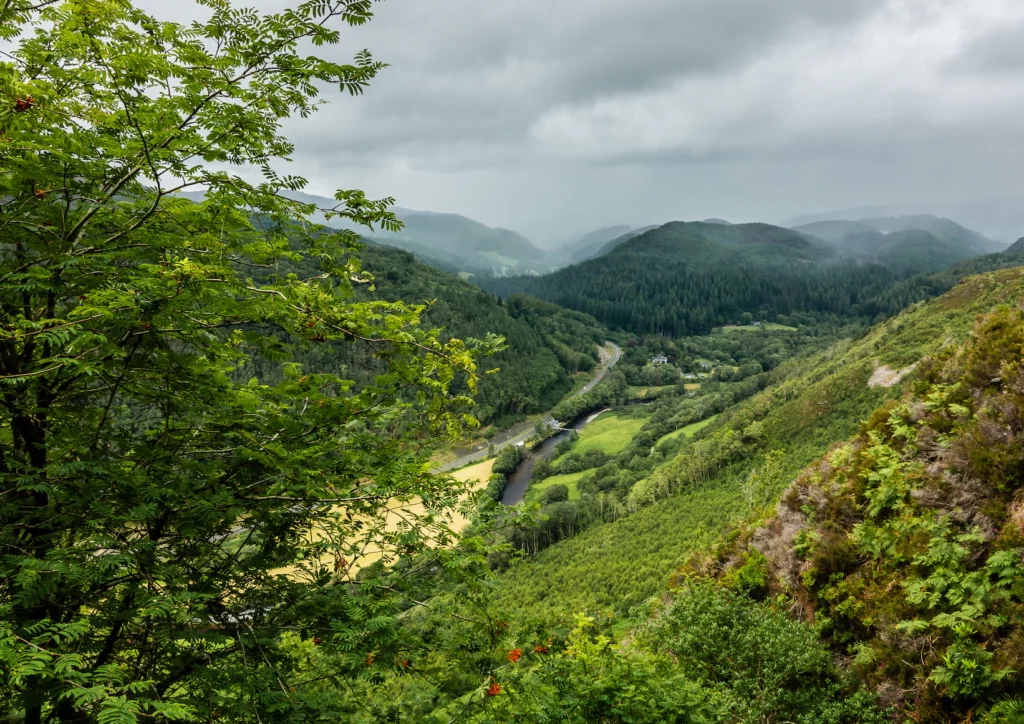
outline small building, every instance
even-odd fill
[[[661,365],[668,364],[669,360],[667,356],[661,355],[656,355],[650,359],[650,362],[655,365]]]

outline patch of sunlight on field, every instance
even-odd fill
[[[606,413],[599,417],[580,431],[580,439],[572,446],[572,453],[582,453],[592,449],[599,449],[610,455],[615,455],[626,447],[647,421],[645,417],[634,417],[628,413],[624,415]]]
[[[492,473],[494,458],[450,473],[451,477],[461,482],[471,484],[459,502],[464,503],[477,492],[485,487]],[[418,501],[396,501],[389,505],[384,523],[385,532],[399,532],[404,523],[425,512],[424,506]],[[358,558],[350,562],[346,570],[349,577],[354,576],[360,569],[370,565],[380,559],[382,555],[380,549],[370,545],[362,551]],[[448,527],[455,531],[462,531],[470,522],[457,508],[450,511],[447,519]],[[277,572],[291,574],[295,572],[295,568],[290,567]],[[319,531],[313,531],[314,540],[322,537]],[[344,514],[344,508],[337,508],[338,515]]]
[[[527,499],[531,501],[539,497],[544,490],[552,486],[560,484],[567,486],[569,491],[569,499],[574,500],[579,498],[579,494],[577,486],[579,480],[589,473],[593,473],[593,469],[583,471],[569,474],[552,476],[540,482],[531,484],[527,493]]]

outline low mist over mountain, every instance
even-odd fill
[[[608,242],[629,233],[634,228],[629,225],[617,225],[594,230],[578,238],[564,243],[552,249],[552,254],[557,254],[560,260],[565,260],[571,263],[583,261],[597,255]]]
[[[875,218],[856,221],[831,220],[815,222],[794,227],[797,231],[826,241],[834,246],[843,255],[877,262],[898,271],[917,273],[938,271],[960,260],[1002,249],[1003,245],[986,238],[949,220],[925,215]]]
[[[416,210],[396,207],[394,211],[405,227],[397,233],[378,230],[370,236],[375,241],[409,251],[425,262],[454,272],[487,272],[500,275],[542,268],[542,260],[546,255],[528,239],[512,230],[491,227],[459,214]],[[325,208],[332,208],[338,203],[328,198],[294,192],[290,194],[293,198]],[[314,220],[323,221],[323,216],[315,215]],[[366,228],[356,228],[363,234]]]
[[[1024,197],[980,200],[979,201],[901,205],[867,206],[822,213],[805,214],[783,221],[784,226],[795,227],[823,221],[844,220],[865,220],[871,226],[871,220],[902,218],[920,219],[924,216],[936,217],[944,221],[952,220],[956,223],[975,230],[991,243],[986,251],[999,251],[1024,235]]]

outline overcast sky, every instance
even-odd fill
[[[346,31],[346,45],[328,51],[342,58],[364,47],[391,65],[364,97],[331,95],[333,103],[314,118],[292,124],[298,170],[311,180],[309,192],[330,195],[338,187],[361,187],[374,196],[393,195],[403,207],[462,213],[489,224],[512,228],[542,241],[614,223],[642,224],[717,216],[733,220],[778,221],[794,214],[870,204],[972,199],[1024,193],[1024,2],[1020,0],[385,0],[371,25]],[[265,8],[281,0],[252,0]]]

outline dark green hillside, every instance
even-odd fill
[[[940,238],[929,232],[921,230],[908,230],[889,234],[884,237],[886,245],[875,257],[876,261],[898,272],[915,273],[927,273],[940,271],[962,260],[978,255],[974,249],[959,241]]]
[[[750,591],[758,596],[785,591],[800,618],[822,620],[821,635],[837,654],[850,660],[851,671],[863,686],[880,692],[902,721],[968,721],[987,713],[991,722],[1019,722],[1024,711],[1024,672],[1020,669],[1024,651],[1024,455],[1019,441],[1024,428],[1024,320],[1019,309],[1021,289],[1018,274],[1000,277],[1007,287],[1003,305],[981,317],[964,346],[950,345],[921,365],[912,393],[877,410],[856,435],[799,475],[783,496],[777,512],[758,525],[745,527],[711,554],[693,560],[687,572],[756,583]]]
[[[604,331],[596,320],[547,302],[523,297],[508,305],[464,280],[421,263],[410,252],[369,243],[359,252],[362,268],[373,276],[375,289],[357,287],[357,297],[429,305],[422,321],[425,327],[444,328],[443,338],[482,339],[491,332],[505,338],[508,349],[485,360],[485,369],[499,368],[501,373],[484,376],[473,412],[484,423],[508,422],[517,417],[551,409],[571,387],[570,374],[592,369],[597,358],[597,345],[604,342]],[[293,353],[293,359],[311,370],[347,370],[358,379],[377,364],[370,358],[353,358],[351,352],[333,344]],[[251,362],[249,367],[263,379],[274,380],[281,374],[276,356]]]
[[[506,304],[457,277],[439,272],[418,262],[405,252],[368,246],[361,253],[362,266],[375,276],[376,296],[389,300],[400,299],[410,304],[432,302],[425,319],[425,325],[445,328],[445,334],[455,338],[481,338],[491,332],[504,336],[509,349],[489,359],[486,366],[501,368],[501,373],[483,378],[475,411],[481,420],[489,422],[550,409],[570,388],[569,374],[592,369],[597,357],[596,346],[604,342],[604,331],[593,318],[538,300],[519,298]]]
[[[717,223],[693,222],[672,222],[647,232],[619,246],[617,250],[619,257],[626,253],[645,257],[680,256],[694,265],[712,265],[741,258],[761,260],[770,262],[787,260],[810,261],[834,257],[834,252],[816,240],[793,231],[765,224],[726,225]]]
[[[876,298],[872,305],[882,314],[893,314],[915,303],[943,294],[962,280],[973,275],[1021,266],[1024,262],[1024,238],[1003,252],[970,257],[959,262],[941,271],[930,274],[917,275],[896,283]]]
[[[775,321],[779,315],[801,314],[874,317],[879,311],[870,301],[897,281],[898,274],[881,266],[838,260],[835,250],[824,242],[794,231],[763,224],[730,225],[674,222],[632,238],[604,256],[543,276],[476,280],[484,287],[498,294],[527,293],[588,314],[609,325],[640,334],[662,334],[675,337],[706,333],[717,326],[739,322],[745,312],[760,320]]]
[[[605,338],[604,330],[592,317],[566,309],[545,301],[523,295],[513,295],[507,301],[505,307],[509,315],[541,335],[548,347],[556,353],[563,367],[571,374],[592,369],[599,360],[596,346],[604,344]]]

